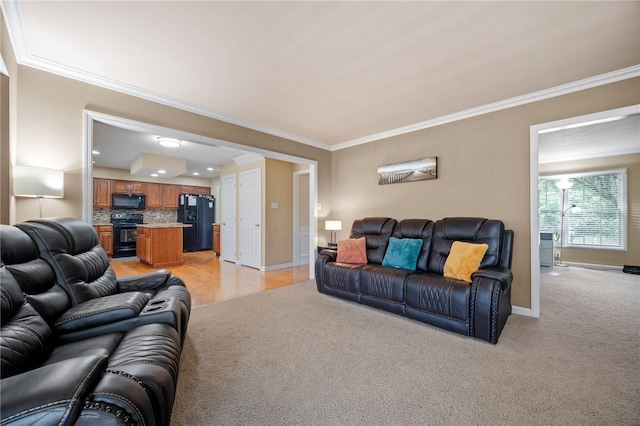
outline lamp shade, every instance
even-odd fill
[[[569,189],[573,186],[573,182],[571,182],[567,180],[561,180],[556,182],[556,187],[560,189]]]
[[[341,230],[342,228],[342,222],[340,221],[325,221],[325,230],[336,231]]]
[[[23,197],[48,198],[62,198],[64,194],[64,173],[61,171],[47,168],[24,166],[13,166],[13,192],[14,196]]]

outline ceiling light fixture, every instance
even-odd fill
[[[160,176],[156,173],[153,173],[149,176],[153,177],[157,177]]]
[[[164,137],[159,137],[156,141],[161,145],[165,147],[175,148],[180,147],[182,142],[180,140],[172,138]]]
[[[208,167],[207,169],[208,171],[212,171],[215,169],[212,167]]]
[[[100,153],[100,152],[96,150],[92,150],[92,154],[95,155],[99,155]]]
[[[191,173],[196,176],[199,175],[199,174],[200,173],[196,172]]]
[[[165,174],[166,172],[165,170],[161,169],[156,172],[159,174]]]

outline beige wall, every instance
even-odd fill
[[[412,218],[438,219],[449,216],[472,216],[502,219],[507,227],[515,231],[513,266],[514,277],[512,299],[514,305],[526,308],[531,307],[530,226],[530,126],[534,125],[640,103],[640,79],[636,78],[543,101],[533,103],[334,152],[332,160],[332,210],[326,213],[333,219],[343,220],[343,230],[338,232],[338,238],[347,238],[352,220],[367,216],[387,216],[399,219]],[[438,179],[433,180],[378,186],[377,179],[377,166],[432,156],[438,157]]]
[[[22,165],[53,167],[63,170],[65,174],[65,197],[61,200],[45,200],[44,215],[82,217],[83,127],[83,110],[85,109],[154,125],[166,127],[270,151],[318,161],[318,198],[323,204],[330,205],[330,152],[209,118],[151,102],[23,66],[18,66],[19,85],[12,78],[11,83],[17,87],[15,164]],[[16,199],[14,223],[23,221],[38,215],[37,200]]]
[[[263,235],[265,243],[264,258],[264,264],[266,268],[282,265],[291,265],[293,257],[293,164],[288,162],[267,159],[266,164],[264,201],[265,219],[263,230]],[[277,203],[277,208],[272,204]]]
[[[293,255],[292,239],[293,235],[293,197],[292,178],[294,170],[300,168],[297,164],[288,162],[270,159],[266,159],[262,161],[243,166],[238,166],[234,163],[225,164],[221,168],[221,176],[227,176],[235,174],[237,183],[236,212],[240,213],[240,190],[239,185],[240,181],[239,173],[259,168],[262,172],[263,205],[262,210],[262,236],[263,246],[261,264],[267,269],[291,264]],[[239,245],[240,229],[238,226],[236,240]],[[278,208],[272,208],[271,203],[278,203]]]
[[[582,172],[627,168],[627,194],[628,198],[627,227],[627,251],[609,250],[602,250],[590,248],[575,248],[565,247],[562,251],[563,261],[571,262],[619,266],[640,264],[640,154],[628,155],[546,164],[539,164],[539,175],[552,175],[561,173]]]

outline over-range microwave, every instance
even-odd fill
[[[145,195],[135,194],[113,193],[112,198],[111,209],[123,209],[144,210],[146,206],[146,200]]]

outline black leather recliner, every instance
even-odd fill
[[[151,425],[169,425],[179,369],[179,361],[190,311],[190,296],[183,282],[166,271],[122,279],[115,277],[92,227],[81,221],[70,219],[50,219],[13,226],[0,225],[0,291],[2,306],[0,341],[2,398],[0,404],[2,424]]]
[[[316,260],[316,284],[319,292],[361,303],[401,315],[454,332],[496,343],[511,311],[510,299],[512,278],[511,267],[513,240],[513,231],[505,229],[503,221],[480,218],[447,218],[433,222],[427,219],[408,219],[398,222],[394,219],[374,217],[355,220],[349,238],[365,237],[367,241],[367,265],[337,263],[337,250],[323,249]],[[481,262],[479,270],[472,274],[472,283],[443,276],[444,266],[454,241],[488,244],[488,249]],[[415,271],[399,269],[381,265],[391,236],[398,238],[423,239]]]

